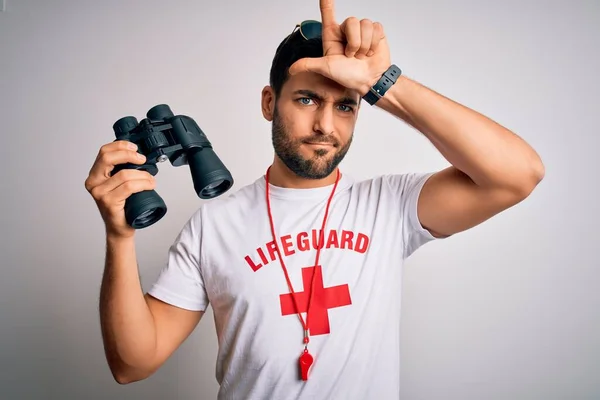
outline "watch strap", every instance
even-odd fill
[[[378,81],[371,88],[362,98],[370,104],[370,105],[374,105],[381,97],[383,97],[389,88],[395,83],[402,72],[400,68],[396,65],[392,64],[384,73]]]

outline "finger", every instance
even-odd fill
[[[131,150],[124,150],[106,151],[104,150],[99,153],[95,162],[86,181],[86,188],[90,188],[96,186],[110,177],[110,173],[114,169],[115,165],[127,163],[138,164],[143,164],[146,160],[144,155]]]
[[[309,57],[307,58],[303,58],[297,61],[289,67],[288,72],[291,76],[295,75],[302,72],[314,72],[327,77],[331,78],[329,72],[329,68],[326,58],[317,58]]]
[[[123,143],[115,146],[106,145],[101,148],[95,162],[90,171],[88,179],[86,182],[86,187],[94,187],[104,180],[110,177],[110,173],[114,168],[115,165],[130,163],[140,165],[144,163],[146,159],[144,155],[130,148],[127,144]]]
[[[105,144],[100,148],[98,154],[97,158],[104,153],[108,153],[120,150],[124,150],[137,151],[138,147],[135,143],[124,140],[115,140],[115,141]]]
[[[122,149],[138,150],[138,146],[134,143],[126,140],[116,140],[102,146],[100,149],[100,152],[105,151],[112,151]]]
[[[334,0],[320,0],[321,19],[323,26],[324,30],[335,24],[334,9]]]
[[[120,208],[127,198],[128,198],[133,194],[147,190],[153,190],[155,187],[155,182],[148,179],[137,179],[133,180],[129,180],[124,182],[111,191],[105,194],[99,201],[104,204],[107,208],[118,207]]]
[[[377,50],[382,40],[384,39],[385,35],[383,27],[381,23],[377,22],[373,23],[373,31],[372,36],[371,47],[369,51],[367,52],[367,56],[372,56]]]
[[[138,147],[135,143],[123,140],[118,140],[113,142],[103,145],[99,150],[96,160],[95,165],[99,163],[104,157],[108,156],[113,153],[119,151],[125,151],[137,153]]]
[[[353,17],[349,17],[344,21],[340,27],[342,32],[346,39],[347,45],[346,43],[345,54],[348,57],[354,57],[356,53],[360,48],[361,44],[361,32],[360,34],[361,27],[360,22],[357,18]]]
[[[131,169],[125,169],[120,171],[113,176],[94,187],[90,191],[94,199],[99,200],[107,194],[119,186],[128,181],[145,179],[154,182],[155,178],[149,172],[141,170]]]
[[[354,57],[361,59],[365,58],[370,49],[371,49],[373,32],[373,22],[367,19],[360,20],[360,25],[361,43],[359,48]]]

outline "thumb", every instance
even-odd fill
[[[290,66],[289,71],[289,75],[295,75],[302,72],[314,72],[323,75],[327,76],[329,70],[327,61],[325,57],[316,58],[308,57],[309,58],[304,58],[297,61]]]

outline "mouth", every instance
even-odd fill
[[[333,147],[337,146],[333,143],[327,142],[305,142],[303,143],[310,146],[321,147]]]
[[[335,148],[333,144],[327,143],[315,143],[307,142],[306,145],[310,151],[320,152],[324,154],[324,153],[328,153],[333,152]]]

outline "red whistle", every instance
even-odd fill
[[[301,374],[301,379],[305,381],[309,380],[308,379],[308,372],[313,362],[313,358],[306,348],[301,356],[300,355],[299,362]]]

